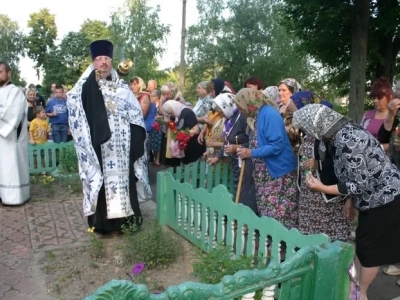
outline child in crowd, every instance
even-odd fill
[[[43,144],[47,142],[48,138],[48,134],[50,133],[51,129],[49,124],[47,120],[47,116],[43,107],[39,106],[38,105],[35,109],[34,113],[36,118],[32,120],[30,124],[29,131],[30,142],[32,145],[39,144]]]
[[[36,106],[34,111],[35,117],[30,123],[29,132],[30,142],[32,145],[39,144],[45,144],[48,139],[48,134],[50,133],[51,129],[50,125],[47,120],[47,116],[45,110],[42,106]],[[41,150],[41,164],[43,168],[45,167],[44,150]],[[38,164],[37,161],[37,157],[38,153],[34,153],[34,166],[36,169]],[[41,173],[44,174],[46,173]]]

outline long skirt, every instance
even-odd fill
[[[255,184],[257,205],[261,216],[266,216],[271,217],[282,223],[285,227],[289,229],[297,226],[298,210],[298,192],[296,180],[297,180],[297,175],[295,170],[283,176],[273,179],[268,172],[263,160],[259,159],[253,159],[254,167],[254,178]]]
[[[321,193],[312,191],[305,185],[305,175],[303,171],[301,175],[301,179],[299,199],[298,218],[298,228],[302,234],[312,234],[323,233],[329,236],[333,240],[339,240],[346,241],[349,235],[351,228],[351,222],[345,218],[343,211],[343,201],[326,203]]]
[[[367,267],[373,267],[391,264],[398,264],[400,261],[400,195],[397,195],[393,201],[381,207],[370,209],[366,211],[359,211],[358,224],[356,231],[356,253],[362,266]]]

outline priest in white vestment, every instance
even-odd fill
[[[0,62],[0,194],[1,202],[5,205],[19,205],[25,203],[30,197],[30,179],[29,172],[28,153],[27,110],[27,101],[22,91],[11,82],[11,69],[7,62]]]
[[[141,225],[142,217],[139,205],[136,187],[137,180],[141,182],[146,190],[151,194],[145,157],[144,144],[146,136],[146,132],[141,108],[139,103],[127,84],[121,79],[112,67],[113,47],[111,42],[104,40],[94,41],[90,46],[90,50],[93,61],[78,81],[74,87],[68,94],[67,104],[69,113],[69,125],[74,140],[79,162],[80,177],[84,187],[83,213],[88,217],[88,227],[94,227],[96,233],[104,234],[117,232],[121,231],[123,225],[127,223]]]

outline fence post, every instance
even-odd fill
[[[157,219],[160,225],[167,225],[167,207],[166,182],[166,178],[167,172],[158,172],[157,175],[157,185],[156,183],[157,189],[156,193],[157,205]]]
[[[318,247],[317,258],[315,269],[314,297],[311,300],[318,300],[322,299],[327,300],[339,300],[348,299],[350,291],[350,278],[347,271],[354,258],[354,248],[352,245],[342,242],[337,241],[329,244],[324,244]]]

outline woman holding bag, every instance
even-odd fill
[[[191,136],[191,137],[184,151],[184,157],[181,158],[181,162],[184,164],[188,164],[192,162],[197,161],[203,154],[206,150],[205,144],[200,144],[197,142],[200,131],[196,116],[192,110],[188,108],[183,104],[177,101],[170,100],[165,102],[163,106],[163,111],[166,121],[172,123],[176,130],[188,130]],[[167,143],[167,147],[171,147],[171,143],[168,145]],[[172,120],[176,120],[175,122]]]

